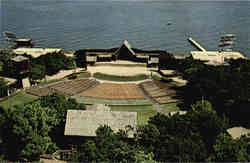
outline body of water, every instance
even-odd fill
[[[128,40],[134,48],[139,48],[147,50],[154,49],[166,50],[171,52],[186,53],[195,49],[186,39],[191,36],[208,50],[217,50],[219,40],[221,35],[227,33],[232,33],[236,34],[237,38],[234,50],[243,52],[244,55],[250,56],[249,50],[250,46],[250,2],[245,1],[227,2],[223,1],[219,2],[209,1],[204,2],[192,1],[133,1],[129,0],[119,1],[107,1],[63,0],[2,0],[0,4],[1,17],[0,26],[0,31],[12,31],[19,37],[30,37],[35,41],[35,46],[39,47],[62,48],[75,50],[85,48],[110,48],[120,46],[123,40]],[[7,46],[2,35],[0,47]]]

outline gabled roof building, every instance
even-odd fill
[[[159,59],[158,59],[161,54],[167,54],[166,51],[159,51],[154,50],[148,51],[144,50],[134,49],[132,47],[126,39],[119,48],[107,49],[91,49],[83,50],[84,55],[86,55],[86,59],[85,59],[88,64],[93,64],[96,62],[101,62],[106,61],[104,62],[111,61],[120,60],[124,60],[136,62],[141,62],[151,64],[157,64],[159,63]]]

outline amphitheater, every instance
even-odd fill
[[[148,79],[140,81],[122,82],[102,80],[92,77],[94,73],[101,73],[110,75],[125,76],[131,76],[140,74],[144,74],[150,77],[151,71],[149,71],[144,63],[138,63],[126,61],[118,61],[114,62],[104,63],[99,63],[94,66],[89,66],[87,71],[92,74],[90,77],[71,80],[64,78],[63,80],[42,86],[42,85],[30,87],[29,89],[25,89],[27,93],[37,96],[43,96],[51,94],[56,92],[76,99],[79,103],[89,104],[102,103],[110,105],[151,105],[155,103],[160,104],[165,104],[174,102],[178,101],[175,97],[176,93],[175,90],[171,89],[168,85],[156,80]]]
[[[76,99],[79,102],[87,104],[102,103],[113,105],[150,105],[154,103],[162,104],[174,102],[178,101],[173,96],[177,93],[170,88],[166,87],[162,88],[158,85],[157,86],[157,81],[151,80],[142,81],[138,84],[134,83],[110,83],[106,81],[105,82],[92,78],[83,78],[81,79],[69,80],[65,80],[44,86],[34,86],[26,90],[27,93],[37,96],[45,96],[56,92]]]

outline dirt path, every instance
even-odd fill
[[[46,79],[47,81],[52,80],[64,78],[64,77],[69,75],[75,72],[79,72],[82,71],[82,68],[76,68],[78,69],[66,70],[62,70],[56,74],[51,76],[46,75]]]

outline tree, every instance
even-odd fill
[[[85,50],[77,50],[74,54],[74,55],[76,58],[76,66],[78,67],[87,68],[86,57],[86,55]]]
[[[3,115],[2,119],[6,119],[0,128],[5,131],[2,136],[3,138],[3,143],[6,149],[5,154],[8,159],[18,160],[20,157],[24,157],[31,161],[32,160],[38,160],[42,154],[49,150],[54,150],[50,148],[55,148],[48,134],[52,127],[53,126],[57,126],[58,122],[54,111],[47,107],[41,107],[40,102],[36,101],[31,104],[14,108],[10,112]]]
[[[151,124],[146,124],[148,125],[140,126],[138,127],[136,137],[139,144],[139,145],[143,146],[145,151],[149,152],[153,152],[155,150],[154,148],[160,134],[160,133],[155,125]]]
[[[30,64],[29,67],[30,78],[33,80],[40,80],[44,78],[45,76],[45,67],[44,65],[36,64]]]
[[[51,109],[56,117],[57,125],[53,125],[53,129],[49,132],[49,134],[53,142],[55,142],[58,147],[62,146],[62,147],[66,144],[67,144],[68,137],[66,136],[64,136],[64,132],[66,119],[67,110],[84,110],[86,105],[77,103],[75,99],[69,98],[64,97],[66,96],[59,94],[55,93],[50,95],[41,97],[40,100],[42,108],[43,107],[47,107]]]
[[[9,90],[7,83],[2,79],[0,79],[0,97],[6,96],[7,94],[8,88]]]
[[[93,140],[87,141],[87,142],[83,144],[81,148],[78,149],[78,151],[74,153],[71,161],[84,162],[134,162],[135,160],[135,155],[136,151],[135,146],[130,144],[118,134],[114,133],[112,129],[108,126],[104,125],[105,126],[100,126],[96,131],[97,137]]]
[[[149,124],[155,125],[160,134],[156,139],[157,141],[153,143],[155,158],[158,161],[168,161],[172,162],[183,161],[205,161],[209,153],[213,151],[213,146],[215,143],[216,138],[220,133],[225,132],[228,127],[228,122],[226,118],[223,119],[218,116],[215,110],[213,110],[211,103],[208,101],[202,100],[204,101],[199,101],[192,105],[188,112],[184,115],[175,114],[175,115],[169,117],[162,114],[158,114],[149,120]],[[142,142],[146,147],[148,142]]]
[[[47,75],[53,75],[57,73],[61,70],[67,69],[71,69],[75,68],[75,62],[73,58],[72,57],[68,57],[63,54],[59,53],[51,53],[53,54],[49,54],[43,55],[37,58],[33,58],[32,60],[32,64],[37,64],[41,65],[45,67],[45,71]]]
[[[53,94],[51,95],[42,97],[38,100],[24,106],[17,106],[13,108],[6,110],[1,109],[0,120],[0,130],[5,132],[1,132],[3,141],[3,146],[1,150],[4,155],[7,159],[13,160],[17,160],[21,158],[25,158],[31,161],[38,160],[41,154],[54,152],[58,147],[62,146],[67,143],[67,137],[64,136],[64,127],[66,119],[66,114],[68,109],[84,109],[84,105],[78,104],[75,100],[70,98],[68,100],[65,96],[57,94]]]
[[[153,161],[154,155],[152,152],[148,154],[147,154],[143,151],[138,151],[135,155],[135,162],[138,163],[156,163],[156,162],[154,159]]]
[[[215,162],[248,162],[250,161],[250,157],[248,153],[247,152],[248,141],[247,141],[246,137],[242,137],[234,140],[233,138],[225,133],[221,133],[218,137],[217,136],[216,143],[214,146],[214,153],[210,155],[210,156],[208,159],[209,163],[210,161]]]

